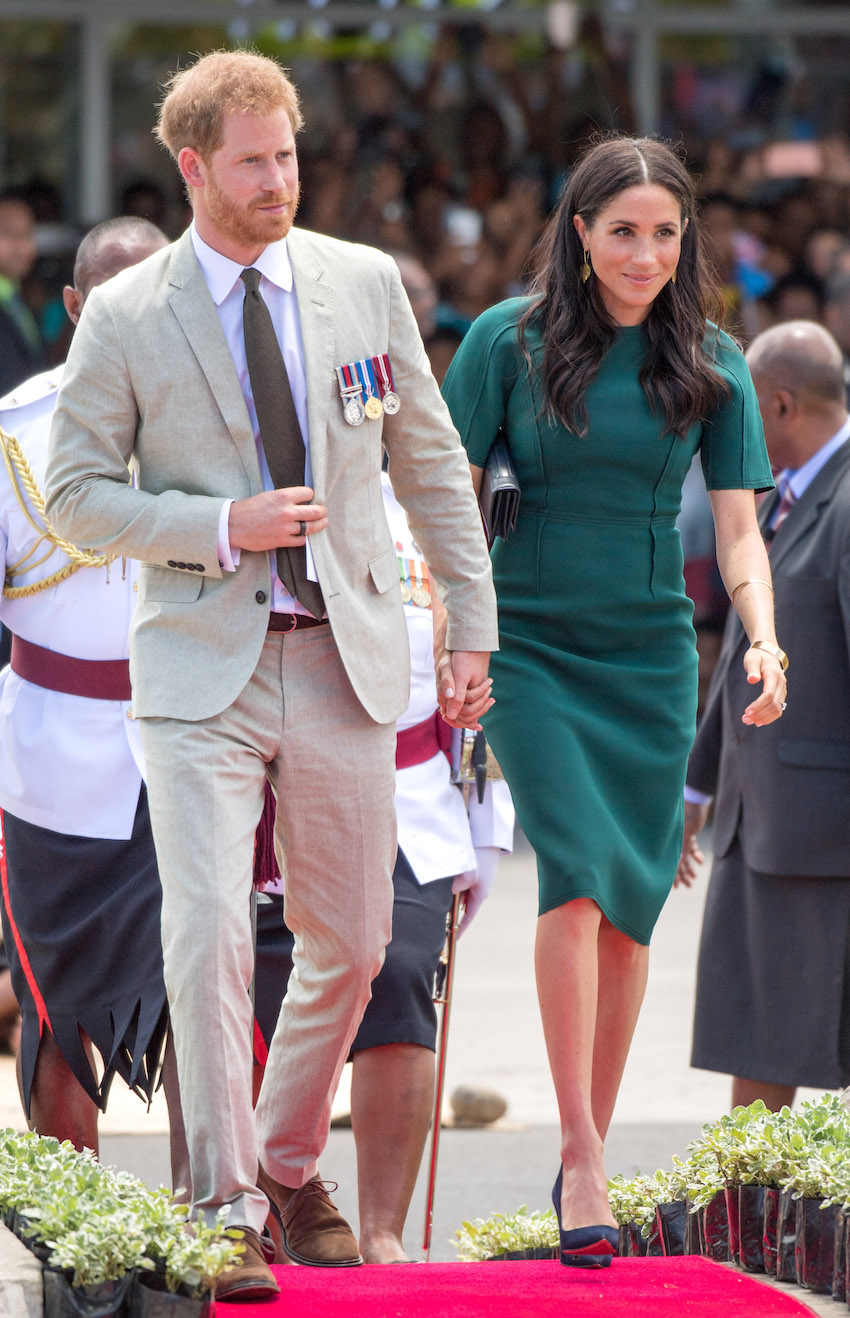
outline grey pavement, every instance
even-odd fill
[[[454,1260],[453,1236],[463,1220],[526,1206],[545,1209],[559,1161],[555,1103],[536,1005],[532,958],[536,905],[536,876],[533,854],[522,839],[515,854],[502,862],[493,894],[458,947],[446,1083],[447,1095],[459,1084],[497,1089],[509,1102],[505,1119],[488,1129],[444,1129],[441,1137],[431,1257],[438,1260]],[[668,1167],[672,1154],[682,1154],[703,1125],[729,1108],[729,1078],[688,1067],[696,953],[705,889],[705,874],[695,889],[671,892],[654,936],[648,990],[607,1145],[608,1174]],[[153,1184],[168,1183],[167,1126],[163,1101],[157,1097],[151,1112],[115,1084],[101,1128],[101,1157]],[[349,1130],[333,1129],[322,1163],[323,1177],[340,1182],[336,1200],[353,1225],[357,1219],[353,1139]],[[0,1124],[23,1128],[10,1059],[0,1059]],[[412,1258],[421,1256],[426,1174],[422,1171],[409,1215],[405,1241]],[[792,1293],[818,1311],[836,1313],[833,1303],[794,1289]],[[347,1105],[341,1092],[336,1108]]]

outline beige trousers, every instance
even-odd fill
[[[297,1188],[313,1176],[328,1135],[332,1097],[391,935],[395,843],[394,788],[395,725],[374,723],[354,695],[328,626],[267,636],[255,674],[232,706],[213,718],[197,722],[162,719],[142,720],[151,818],[163,890],[162,927],[165,980],[172,1019],[196,1210],[207,1216],[230,1204],[230,1223],[262,1229],[268,1204],[256,1185],[258,1155],[273,1178]],[[276,852],[284,874],[287,921],[295,936],[294,967],[271,1047],[256,1111],[252,1110],[252,1017],[249,990],[254,965],[249,910],[254,840],[267,774],[277,794]]]

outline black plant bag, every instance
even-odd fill
[[[120,1279],[95,1285],[76,1287],[71,1284],[70,1275],[63,1271],[46,1267],[43,1271],[44,1318],[123,1318],[127,1311],[126,1307],[134,1273],[127,1273]]]
[[[795,1267],[799,1284],[816,1293],[831,1294],[832,1290],[834,1261],[834,1232],[835,1214],[832,1207],[822,1210],[823,1198],[804,1198],[797,1200]]]
[[[726,1195],[724,1190],[719,1190],[700,1212],[701,1218],[701,1229],[704,1257],[716,1262],[729,1262],[731,1257],[730,1250],[728,1217],[726,1203]]]
[[[833,1268],[832,1300],[840,1302],[846,1302],[846,1283],[847,1219],[842,1210],[837,1210],[835,1214]]]
[[[9,1224],[10,1228],[17,1237],[42,1263],[46,1262],[51,1252],[51,1247],[45,1244],[35,1233],[31,1219],[12,1209],[12,1220]]]
[[[776,1278],[781,1281],[793,1282],[797,1281],[795,1261],[796,1239],[796,1203],[789,1188],[780,1192],[777,1217],[776,1240]]]
[[[726,1202],[726,1209],[728,1222],[729,1256],[732,1261],[739,1262],[740,1248],[738,1184],[734,1183],[726,1186],[724,1191]]]
[[[490,1257],[487,1261],[517,1261],[540,1260],[550,1260],[559,1258],[559,1246],[542,1246],[540,1247],[531,1247],[524,1249],[507,1251]],[[133,1314],[133,1318],[142,1318],[142,1316]],[[148,1317],[153,1318],[153,1314]]]
[[[672,1201],[667,1203],[656,1205],[656,1226],[661,1238],[663,1253],[667,1257],[684,1255],[684,1246],[687,1227],[687,1204],[683,1201]]]
[[[765,1187],[764,1202],[762,1247],[764,1267],[765,1272],[772,1275],[776,1274],[777,1250],[777,1232],[780,1196],[781,1192],[778,1187]]]
[[[687,1213],[684,1243],[684,1254],[689,1255],[701,1255],[704,1251],[704,1245],[702,1235],[702,1216],[699,1210],[694,1210],[690,1200],[686,1200]]]
[[[759,1273],[765,1271],[763,1243],[765,1187],[758,1185],[747,1185],[741,1184],[738,1190],[739,1263],[748,1272]]]
[[[646,1248],[645,1253],[647,1257],[663,1257],[664,1253],[664,1246],[657,1212],[656,1217],[650,1225],[649,1233],[645,1240]]]
[[[619,1225],[618,1257],[645,1257],[647,1240],[642,1236],[640,1225],[634,1221]]]
[[[206,1318],[213,1310],[213,1301],[210,1292],[199,1298],[191,1296],[185,1289],[170,1293],[165,1284],[164,1278],[160,1272],[136,1270],[129,1296],[129,1318]]]

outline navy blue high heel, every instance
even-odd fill
[[[577,1228],[566,1231],[561,1226],[561,1201],[563,1170],[561,1165],[552,1193],[552,1199],[559,1229],[560,1243],[560,1262],[566,1266],[585,1268],[602,1268],[610,1266],[612,1259],[618,1252],[618,1229],[602,1225]]]

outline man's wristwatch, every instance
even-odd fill
[[[769,641],[756,640],[750,643],[750,648],[755,648],[763,650],[770,654],[778,660],[783,672],[787,671],[789,664],[789,660],[787,654],[783,651],[779,645]]]

